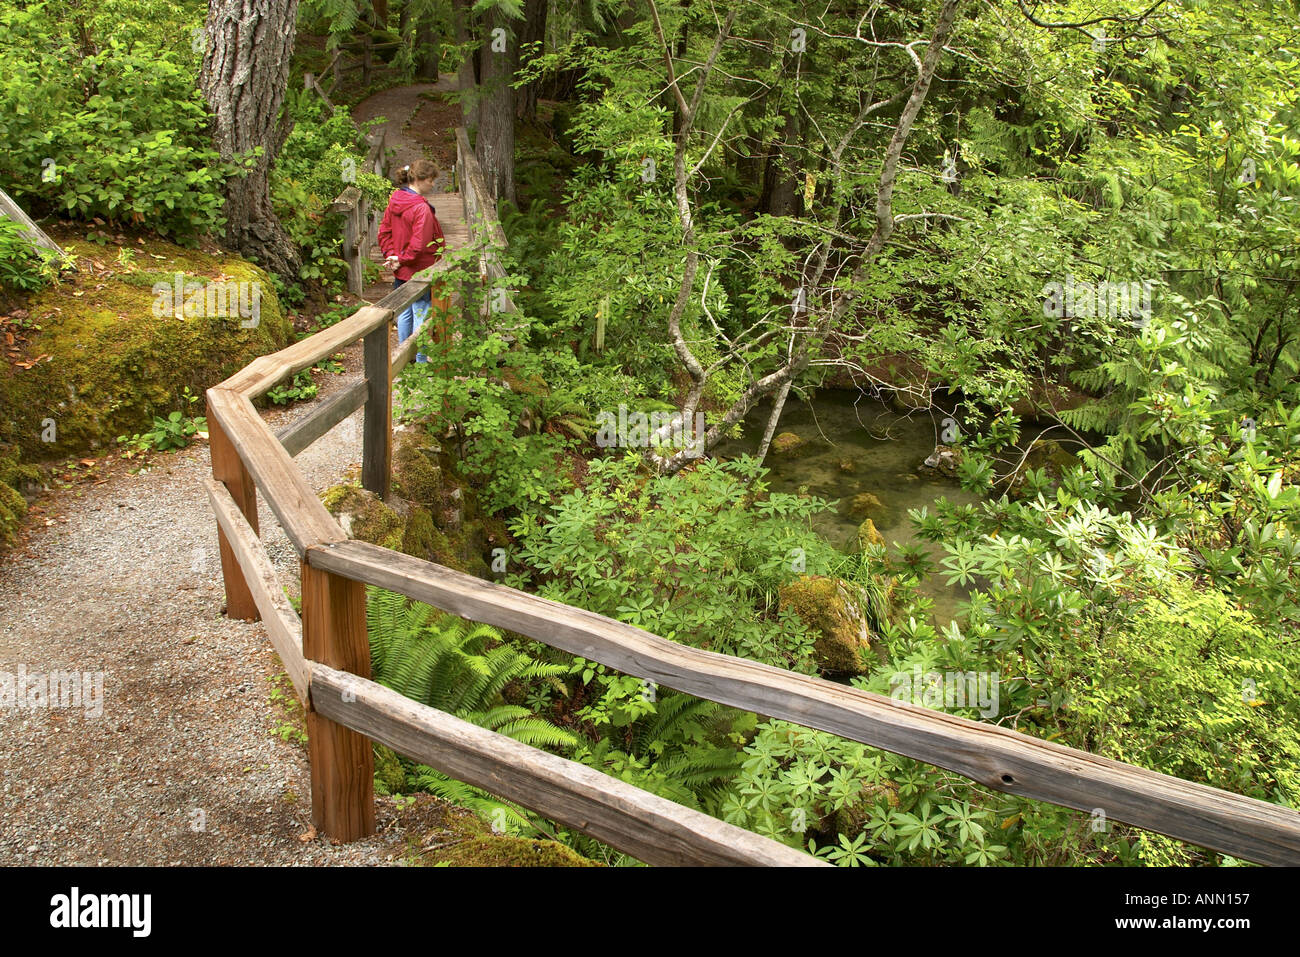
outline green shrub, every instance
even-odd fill
[[[191,47],[191,32],[183,29],[138,31],[135,35],[117,36],[117,3],[109,3],[80,18],[60,5],[36,4],[19,9],[0,6],[0,33],[7,37],[0,54],[0,141],[7,145],[0,157],[0,184],[13,195],[81,220],[101,217],[113,224],[147,225],[165,235],[187,238],[215,230],[222,222],[221,183],[230,172],[210,145],[209,118],[197,82],[198,57]],[[173,4],[143,4],[173,16]],[[202,22],[195,10],[194,28]]]
[[[295,125],[279,154],[271,176],[271,191],[274,210],[291,237],[302,247],[304,253],[300,279],[320,282],[331,288],[340,286],[346,276],[346,265],[342,256],[342,216],[325,213],[325,209],[348,185],[354,185],[382,211],[393,185],[385,178],[363,170],[367,147],[363,135],[353,123],[346,108],[340,106],[330,115],[318,98],[303,91],[290,91],[285,106]]]

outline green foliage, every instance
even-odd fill
[[[529,318],[518,313],[507,315],[491,312],[492,290],[475,280],[466,292],[471,319],[464,323],[457,321],[442,342],[432,341],[433,328],[442,320],[437,310],[418,332],[428,363],[409,363],[399,380],[397,409],[406,418],[427,417],[437,433],[453,432],[466,472],[478,482],[480,499],[494,512],[547,505],[570,483],[563,462],[564,455],[595,430],[587,401],[593,386],[582,381],[582,368],[569,351],[515,349],[511,341],[527,341],[532,326]],[[437,274],[433,297],[450,299],[453,290],[467,275],[465,263],[477,270],[477,251],[471,247],[449,254],[451,267]],[[502,290],[512,289],[519,279],[513,275],[499,285]]]
[[[318,372],[327,372],[333,374],[341,374],[346,370],[339,360],[342,356],[321,361],[307,369],[299,370],[289,382],[272,387],[266,394],[266,398],[274,405],[289,405],[296,401],[304,401],[314,398],[319,392],[319,387],[313,376]]]
[[[138,453],[153,451],[166,451],[185,448],[196,434],[206,431],[208,425],[204,416],[188,415],[183,409],[171,411],[166,417],[154,416],[152,428],[145,432],[134,434],[129,437],[124,434],[117,437],[117,442],[131,447]],[[187,386],[184,395],[187,409],[198,403],[200,397],[191,393]]]
[[[319,387],[314,382],[311,369],[303,369],[296,372],[290,382],[281,384],[271,388],[266,395],[270,402],[277,405],[287,405],[293,402],[307,400],[315,397],[319,391]]]
[[[563,666],[536,661],[507,643],[495,629],[485,625],[473,625],[392,592],[370,587],[367,591],[367,623],[374,680],[412,699],[529,745],[563,751],[577,746],[577,737],[506,698],[511,686],[555,682],[566,670]],[[408,786],[431,791],[444,799],[480,812],[505,831],[535,833],[540,823],[535,815],[428,767],[406,763]]]
[[[10,292],[30,293],[38,291],[48,285],[56,276],[56,267],[26,236],[18,223],[7,218],[0,218],[0,289]]]
[[[191,48],[191,31],[202,24],[202,11],[169,3],[111,0],[85,12],[60,4],[0,4],[0,31],[7,37],[0,58],[0,138],[7,146],[0,158],[0,186],[24,201],[34,201],[64,215],[87,220],[99,217],[116,224],[146,225],[166,235],[189,239],[218,228],[222,222],[221,183],[234,171],[222,164],[210,143],[207,112],[197,85],[198,57]],[[126,18],[136,24],[153,21],[150,30],[121,29]]]
[[[285,107],[295,124],[277,159],[270,178],[273,209],[290,236],[304,249],[300,279],[319,282],[330,288],[340,287],[346,276],[346,264],[342,257],[342,215],[325,213],[325,208],[350,186],[355,186],[372,205],[383,209],[392,190],[389,181],[363,169],[367,150],[365,135],[380,120],[372,121],[358,131],[345,107],[340,106],[330,115],[318,97],[305,91],[290,90]]]
[[[270,683],[269,699],[272,705],[274,725],[271,732],[274,736],[287,743],[305,746],[308,742],[303,710],[291,681],[284,672],[266,678]]]
[[[806,569],[810,575],[825,572],[834,551],[810,531],[810,519],[828,505],[817,499],[769,492],[752,460],[720,464],[708,460],[677,476],[644,477],[638,473],[638,456],[630,454],[623,458],[590,461],[587,486],[564,495],[540,522],[529,513],[512,522],[511,530],[521,545],[517,558],[529,571],[511,583],[533,585],[540,595],[602,613],[682,643],[812,673],[811,639],[791,614],[777,612],[777,590]]]
[[[842,866],[909,863],[990,865],[1005,861],[1010,854],[1000,826],[1006,815],[998,806],[998,798],[953,775],[825,733],[812,731],[779,721],[766,722],[745,752],[744,765],[724,808],[725,819],[791,845],[800,847]]]

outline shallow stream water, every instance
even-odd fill
[[[796,493],[801,487],[822,498],[839,501],[835,509],[818,517],[813,525],[829,542],[846,551],[854,547],[861,518],[851,514],[852,499],[866,491],[877,496],[884,508],[870,515],[886,541],[892,545],[926,544],[914,535],[907,509],[930,506],[941,497],[958,504],[976,503],[981,496],[963,490],[957,482],[935,474],[923,475],[917,470],[938,443],[944,412],[937,410],[899,414],[874,398],[849,391],[824,391],[809,402],[788,400],[775,433],[794,432],[804,443],[793,452],[781,454],[770,450],[764,464],[770,470],[769,483],[774,491]],[[936,621],[942,625],[953,618],[967,590],[946,584],[937,569],[917,589],[934,600]],[[745,436],[719,444],[715,452],[724,458],[757,451],[771,407],[763,404],[745,419]],[[926,545],[936,562],[944,554],[938,546]]]

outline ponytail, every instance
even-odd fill
[[[416,180],[430,180],[436,178],[439,172],[437,166],[427,159],[419,159],[410,164],[405,165],[398,170],[394,177],[395,184],[400,187],[409,185]]]

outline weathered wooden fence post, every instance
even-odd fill
[[[259,531],[256,486],[235,448],[220,426],[209,402],[207,410],[210,454],[214,479],[223,483],[255,534]],[[226,613],[228,617],[246,620],[258,620],[260,615],[246,580],[223,530],[218,526],[220,556],[226,599]]]
[[[372,746],[366,737],[311,710],[307,714],[313,825],[331,839],[347,842],[370,836],[375,832],[373,785],[374,767]],[[370,677],[370,657],[365,615],[365,584],[310,567],[305,561],[301,563],[303,651],[305,658],[364,677]]]
[[[385,322],[364,337],[364,372],[367,383],[367,397],[364,410],[362,482],[363,487],[385,500],[390,493],[392,441],[391,369],[389,347],[389,323]]]

